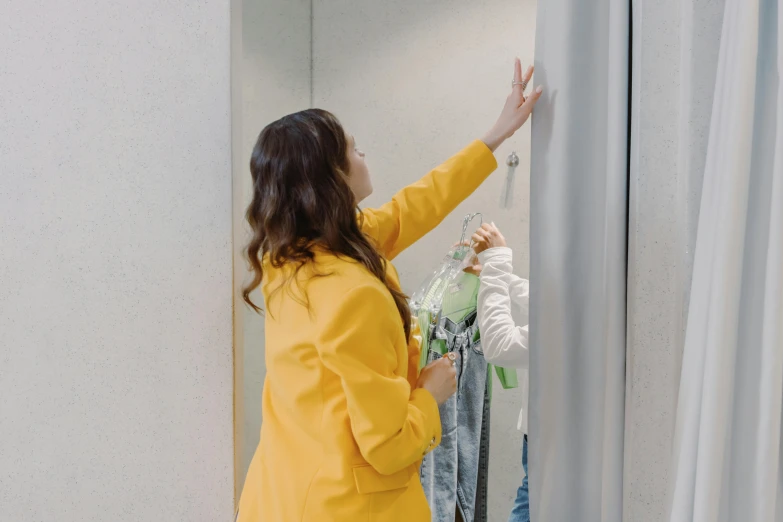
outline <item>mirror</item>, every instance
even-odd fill
[[[235,92],[241,95],[241,113],[234,117],[235,135],[241,135],[241,161],[235,172],[235,205],[244,211],[252,193],[247,163],[261,128],[287,114],[310,107],[324,108],[335,114],[365,153],[375,191],[361,206],[374,208],[479,137],[494,123],[510,90],[514,57],[519,57],[525,69],[533,60],[536,0],[490,0],[480,3],[463,0],[408,0],[392,2],[369,2],[358,0],[245,0],[242,5],[242,57],[236,76],[242,80]],[[393,260],[404,290],[409,296],[441,262],[448,249],[459,239],[464,215],[478,211],[500,228],[514,252],[514,273],[526,278],[528,271],[528,239],[530,122],[497,150],[498,170],[436,229]],[[237,486],[239,492],[257,445],[261,423],[261,400],[264,377],[264,319],[242,304],[241,295],[236,301]],[[488,520],[507,520],[523,477],[521,462],[522,434],[516,427],[523,395],[519,388],[504,390],[493,375],[488,483]],[[506,160],[513,151],[518,157],[511,208],[499,208],[507,171]],[[235,256],[241,256],[242,243],[236,245]]]

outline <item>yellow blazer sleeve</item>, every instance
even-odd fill
[[[405,375],[407,364],[401,365],[403,375],[398,375],[400,366],[393,342],[403,336],[399,315],[385,290],[368,284],[354,288],[320,315],[318,352],[325,367],[340,378],[346,397],[352,432],[363,457],[378,472],[385,475],[393,474],[420,461],[425,453],[440,443],[441,429],[438,405],[430,393],[422,389],[413,390]]]
[[[498,167],[493,153],[483,142],[477,140],[415,183],[398,192],[391,201],[377,209],[368,209],[363,211],[363,227],[366,234],[375,240],[382,254],[390,260],[433,229],[483,182]]]

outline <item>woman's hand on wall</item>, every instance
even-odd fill
[[[517,57],[515,61],[512,91],[508,97],[501,113],[495,124],[482,140],[493,152],[507,139],[511,137],[527,120],[530,116],[536,103],[543,92],[542,86],[538,86],[533,93],[526,97],[524,91],[533,74],[534,66],[529,66],[523,77],[520,61]]]

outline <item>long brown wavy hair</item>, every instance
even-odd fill
[[[362,264],[387,287],[393,298],[401,318],[406,337],[410,337],[410,312],[405,295],[387,280],[386,261],[361,229],[362,216],[347,179],[349,170],[348,139],[342,126],[335,116],[325,110],[309,109],[283,117],[263,129],[253,150],[250,165],[253,184],[253,198],[246,212],[246,218],[252,230],[252,238],[247,247],[246,254],[254,275],[252,282],[243,289],[243,298],[257,313],[262,311],[250,298],[250,293],[261,284],[264,275],[262,261],[266,256],[275,269],[290,264],[295,267],[294,274],[306,264],[315,259],[314,248],[321,248],[339,257],[350,258]]]

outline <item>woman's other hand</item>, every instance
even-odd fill
[[[456,392],[457,386],[455,365],[459,355],[450,351],[448,355],[428,364],[422,370],[417,383],[417,388],[423,388],[430,392],[440,406]]]
[[[517,57],[515,61],[512,91],[506,101],[502,111],[496,123],[481,140],[494,152],[505,140],[509,138],[527,121],[543,91],[542,86],[538,86],[530,95],[526,97],[524,91],[533,74],[534,66],[529,66],[523,77],[520,61]]]
[[[474,251],[478,254],[490,248],[503,247],[507,246],[505,239],[496,226],[492,223],[484,223],[472,236]]]

